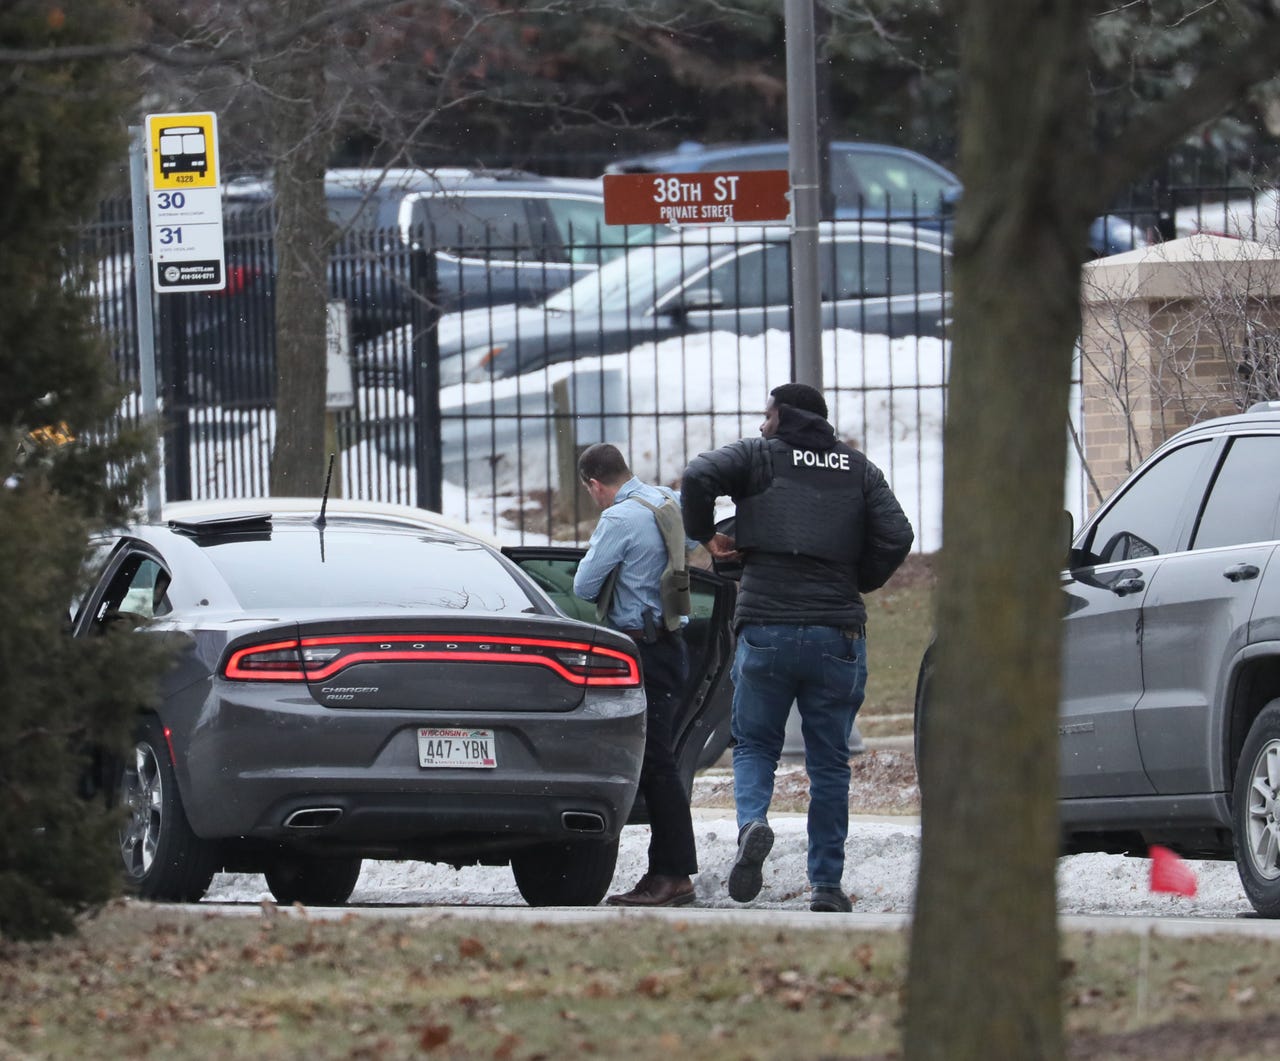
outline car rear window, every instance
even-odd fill
[[[535,610],[528,590],[502,562],[480,544],[438,539],[426,535],[332,528],[307,528],[274,531],[258,538],[212,539],[202,542],[206,553],[245,609],[343,606],[485,612],[517,612]]]
[[[547,233],[531,224],[529,209],[524,199],[517,194],[496,195],[478,194],[449,194],[419,197],[414,205],[413,224],[429,229],[429,242],[438,249],[460,253],[470,253],[501,260],[531,260],[552,252],[546,249]]]

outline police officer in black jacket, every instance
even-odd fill
[[[762,886],[762,866],[774,842],[767,815],[792,702],[800,712],[810,786],[808,869],[812,911],[850,911],[842,880],[848,822],[849,738],[867,678],[864,593],[882,586],[907,556],[914,538],[910,523],[880,470],[859,452],[836,438],[822,394],[810,386],[791,382],[772,390],[758,438],[741,440],[694,458],[684,473],[682,492],[686,535],[705,544],[715,558],[741,558],[743,566],[735,623],[738,640],[734,664],[733,759],[739,845],[729,880],[730,897],[741,903],[755,899]],[[735,539],[714,531],[714,503],[727,494],[736,504]]]

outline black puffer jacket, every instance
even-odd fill
[[[762,508],[779,514],[770,527],[753,529],[750,549],[744,539],[744,563],[735,626],[751,623],[814,624],[848,626],[864,624],[866,613],[861,593],[881,587],[907,556],[914,538],[911,525],[880,470],[861,454],[839,443],[831,425],[822,417],[781,404],[775,437],[742,440],[696,457],[686,469],[681,488],[686,535],[704,543],[714,535],[714,500],[729,495],[742,512],[775,484],[775,467],[786,469],[806,463],[795,450],[821,455],[818,462],[837,460],[848,466],[849,474],[833,477],[826,489],[833,518],[844,520],[849,549],[845,555],[818,556],[804,550],[815,537],[807,528],[822,516],[821,491],[816,512],[778,507],[776,494]]]

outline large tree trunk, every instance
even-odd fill
[[[944,546],[938,595],[938,656],[922,775],[923,834],[909,976],[905,1055],[911,1061],[1061,1057],[1062,1049],[1054,872],[1058,848],[1056,707],[1059,681],[1060,568],[1064,553],[1062,513],[1070,365],[1079,326],[1078,285],[1089,220],[1083,189],[1090,123],[1087,83],[1086,16],[1078,0],[1048,0],[1032,5],[972,0],[961,5],[962,67],[961,175],[965,189],[957,220],[954,267],[956,306],[945,447]]]
[[[331,122],[325,110],[324,50],[314,41],[295,44],[263,72],[271,97],[276,207],[276,346],[277,350],[276,431],[269,486],[273,495],[318,495],[323,488],[325,464],[326,317],[328,259],[333,237],[326,204],[324,178],[332,147]],[[321,5],[322,0],[295,0],[280,7],[279,17],[297,22]]]

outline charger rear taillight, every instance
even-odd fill
[[[225,677],[235,680],[266,681],[306,681],[299,640],[292,639],[253,646],[237,650],[229,659],[223,673]]]
[[[571,684],[585,686],[636,687],[642,683],[636,657],[618,649],[581,642],[547,638],[501,637],[482,635],[418,635],[392,634],[319,636],[247,646],[233,651],[223,671],[224,678],[241,681],[327,681],[346,669],[359,664],[428,662],[506,664],[547,668]]]

